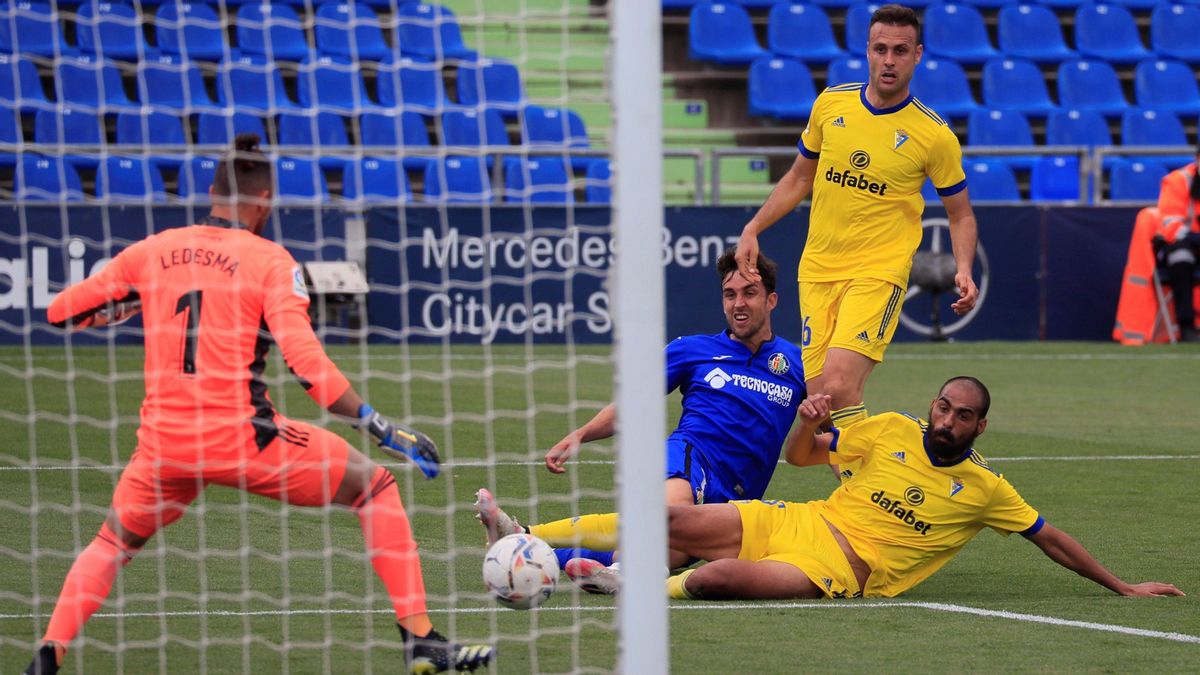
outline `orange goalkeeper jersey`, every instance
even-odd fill
[[[275,411],[262,376],[270,343],[277,342],[289,367],[315,402],[326,408],[346,391],[350,384],[326,355],[312,329],[307,312],[309,298],[300,267],[283,247],[223,219],[210,217],[196,225],[157,233],[125,249],[98,273],[58,294],[48,310],[49,321],[57,326],[88,325],[93,314],[115,300],[140,298],[145,334],[145,397],[141,408],[140,446],[158,446],[168,439],[195,439],[207,447],[245,448],[251,439],[260,451],[278,435]]]

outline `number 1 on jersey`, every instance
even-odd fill
[[[195,363],[198,339],[198,333],[201,313],[202,291],[198,290],[193,290],[181,296],[176,303],[175,314],[185,313],[185,328],[182,349],[182,373],[189,375],[194,375],[196,371]]]

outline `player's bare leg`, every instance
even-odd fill
[[[755,562],[735,559],[724,559],[707,563],[693,570],[680,580],[686,598],[713,600],[738,599],[754,600],[765,599],[814,599],[823,597],[822,591],[799,569],[791,564],[769,560]]]
[[[737,557],[741,551],[742,525],[740,511],[732,504],[710,504],[704,505],[668,507],[668,540],[670,549],[692,557],[710,561]]]
[[[835,426],[845,426],[866,417],[867,413],[863,404],[866,383],[877,362],[860,353],[842,348],[832,347],[827,350],[823,372],[807,380],[806,384],[809,394],[822,393],[830,395],[831,424]],[[840,469],[838,465],[831,464],[830,469],[840,481]]]

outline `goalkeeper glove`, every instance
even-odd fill
[[[401,425],[395,425],[387,420],[369,405],[365,403],[359,408],[359,423],[356,428],[365,424],[371,435],[377,439],[379,447],[385,454],[397,458],[410,460],[430,479],[435,478],[440,472],[440,460],[435,443],[423,433]]]

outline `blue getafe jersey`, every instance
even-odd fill
[[[683,417],[671,437],[691,443],[723,484],[746,500],[761,498],[777,465],[781,448],[794,421],[798,407],[807,395],[799,347],[780,337],[767,340],[754,355],[744,345],[723,332],[715,335],[696,335],[677,338],[666,347],[667,393],[678,388],[682,394]]]

